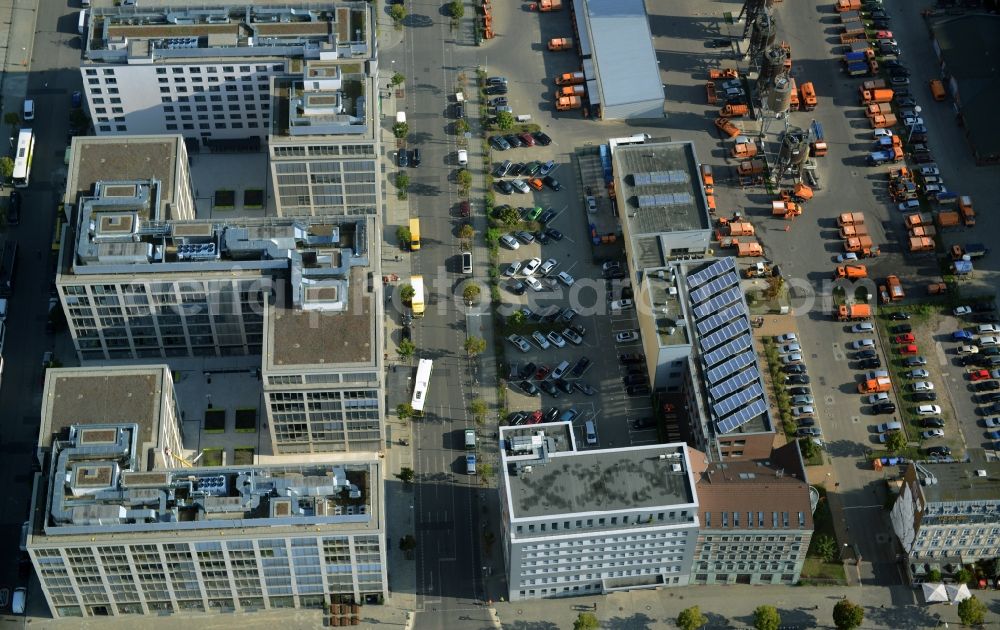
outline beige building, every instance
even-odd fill
[[[373,454],[331,463],[273,466],[190,467],[178,453],[181,447],[170,373],[165,365],[139,368],[53,369],[47,372],[39,444],[40,473],[36,477],[27,548],[54,617],[149,615],[189,612],[243,612],[277,608],[320,607],[327,603],[361,603],[387,595],[382,465]]]

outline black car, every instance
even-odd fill
[[[574,390],[573,384],[563,379],[558,379],[556,382],[556,386],[566,394],[572,394]]]
[[[888,319],[896,321],[907,320],[911,318],[910,314],[906,312],[898,311],[900,312],[893,312],[888,315]]]
[[[405,149],[401,149],[398,153],[398,167],[405,167],[409,166],[409,152]]]
[[[505,288],[512,293],[516,295],[523,295],[526,291],[526,287],[520,280],[510,279],[505,284]]]
[[[864,359],[858,362],[858,369],[875,369],[881,367],[881,359],[877,356],[872,358]]]
[[[513,190],[513,186],[509,181],[505,180],[497,180],[495,183],[495,187],[504,194],[512,194]]]
[[[904,67],[900,65],[900,66],[888,68],[888,74],[892,77],[907,77],[911,76],[910,71]]]
[[[588,396],[593,396],[596,392],[590,385],[583,381],[578,380],[574,382],[575,388],[582,393]]]
[[[465,119],[465,108],[464,103],[460,102],[454,103],[454,115],[456,119]]]
[[[619,355],[619,360],[621,364],[625,365],[644,362],[644,355],[637,353],[624,353]]]
[[[911,155],[915,163],[926,163],[933,162],[934,159],[931,153],[926,151],[922,152],[917,152]]]
[[[501,151],[505,151],[510,149],[511,147],[504,137],[498,135],[496,136],[492,136],[489,140],[494,149]]]
[[[529,177],[534,176],[541,168],[543,164],[539,161],[531,161],[523,168],[522,174]]]
[[[925,357],[921,356],[911,356],[903,360],[903,362],[906,367],[920,367],[926,365],[927,361]]]
[[[551,188],[552,190],[557,191],[561,190],[561,184],[555,178],[550,175],[548,175],[543,178],[543,183]]]
[[[965,367],[979,364],[979,358],[976,354],[972,354],[959,357],[958,361],[960,365]]]
[[[623,384],[627,386],[633,385],[637,385],[647,382],[645,376],[640,374],[631,374],[623,377]]]
[[[869,15],[870,19],[888,19],[888,15],[886,13],[883,9],[872,9]]]
[[[937,400],[937,396],[936,392],[916,392],[911,395],[911,399],[916,402],[931,402]]]
[[[981,404],[987,404],[1000,402],[1000,392],[993,392],[980,395],[978,402]]]
[[[972,386],[973,390],[977,392],[988,392],[993,391],[1000,390],[1000,381],[994,380],[986,380],[977,382]]]
[[[793,364],[793,365],[782,366],[782,371],[786,374],[806,374],[806,369],[805,365],[801,364]]]
[[[992,312],[996,310],[996,305],[992,302],[978,302],[971,305],[972,311],[978,313],[988,312]],[[11,195],[13,196],[16,191],[12,191]]]
[[[554,383],[550,380],[542,380],[539,385],[542,390],[547,394],[554,398],[559,398],[559,392]]]
[[[808,375],[804,374],[799,374],[793,375],[786,376],[784,382],[789,385],[806,385],[810,384],[810,379]]]
[[[508,423],[511,425],[519,425],[523,423],[528,419],[529,415],[524,411],[511,413],[508,417]]]
[[[651,390],[648,384],[640,384],[638,385],[629,386],[626,391],[629,396],[634,396],[647,395],[651,393]]]
[[[512,167],[512,163],[508,160],[503,161],[505,162],[498,163],[492,172],[493,177],[498,178],[506,176]]]
[[[926,418],[921,421],[921,426],[925,428],[944,428],[945,424],[943,419],[937,418]]]
[[[504,95],[508,93],[508,88],[506,84],[497,84],[486,87],[484,91],[486,95]]]
[[[899,107],[913,107],[917,105],[916,99],[908,96],[900,97],[895,99],[896,103]]]
[[[542,146],[546,146],[550,145],[552,141],[550,137],[546,134],[540,131],[531,134],[535,141]]]
[[[524,145],[523,141],[515,134],[510,134],[503,137],[509,145],[514,148],[519,148]]]
[[[571,370],[571,374],[578,377],[582,375],[589,367],[591,364],[591,360],[587,357],[583,355],[576,363]]]
[[[645,417],[632,421],[632,428],[636,430],[640,430],[644,429],[655,428],[657,424],[655,418],[651,417]]]
[[[890,414],[896,412],[896,406],[893,402],[889,401],[884,401],[874,404],[872,408],[873,413],[878,414]]]
[[[710,48],[722,48],[726,47],[731,46],[732,40],[725,38],[714,38],[708,41],[706,45]]]
[[[949,447],[945,446],[934,446],[923,449],[926,455],[933,457],[941,457],[943,458],[950,457],[951,451]]]
[[[519,386],[524,393],[531,396],[539,395],[539,390],[537,386],[529,380],[524,380],[520,382]]]
[[[896,68],[906,68],[901,62],[894,60],[887,60],[882,63],[882,67],[890,70]]]
[[[544,414],[543,419],[544,422],[553,422],[559,417],[560,413],[560,409],[557,407],[552,407]]]
[[[856,353],[856,359],[864,359],[877,358],[878,356],[877,351],[873,349],[865,349],[867,350],[862,350]]]
[[[985,357],[1000,356],[1000,347],[993,347],[981,348],[978,354]]]
[[[18,225],[20,221],[21,197],[20,192],[16,190],[11,190],[9,198],[9,203],[7,211],[7,223],[10,225]]]
[[[928,142],[929,138],[928,134],[923,132],[912,132],[910,140],[913,142]]]
[[[525,165],[524,163],[515,163],[511,165],[511,166],[507,174],[507,176],[513,177],[519,175],[524,171]]]
[[[536,241],[543,245],[547,244],[550,240],[549,236],[542,231],[533,232]]]
[[[549,222],[556,217],[557,213],[554,209],[548,209],[539,216],[538,221],[544,224]]]
[[[537,365],[533,362],[529,362],[523,366],[520,371],[521,378],[530,378],[536,373],[537,369]]]
[[[894,334],[903,334],[912,332],[912,326],[908,324],[901,324],[890,327],[890,332]]]
[[[550,227],[545,230],[545,232],[552,240],[559,241],[563,240],[563,235],[559,230]]]
[[[811,395],[811,389],[808,387],[792,387],[787,391],[791,396],[806,395]]]
[[[995,313],[979,313],[971,316],[971,321],[978,323],[996,323],[1000,322],[1000,316]]]

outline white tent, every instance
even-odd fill
[[[946,587],[948,601],[952,603],[957,603],[970,598],[971,594],[967,585],[965,584],[958,585],[948,584]]]
[[[941,583],[923,583],[922,586],[924,598],[927,603],[940,602],[944,602],[949,601],[949,596],[945,585]]]

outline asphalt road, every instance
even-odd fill
[[[71,93],[82,87],[79,72],[79,49],[74,13],[60,0],[39,0],[38,16],[27,96],[35,100],[36,114],[33,128],[37,137],[30,184],[23,192],[21,225],[8,228],[4,236],[18,241],[19,255],[14,296],[10,299],[4,350],[5,365],[0,393],[0,407],[3,411],[4,430],[0,436],[0,478],[7,480],[3,493],[0,526],[0,556],[7,560],[0,565],[0,588],[13,589],[26,583],[18,574],[18,546],[22,524],[27,517],[33,476],[31,463],[37,442],[41,396],[41,355],[52,347],[54,339],[45,333],[50,282],[54,279],[54,261],[50,248],[57,204],[61,199],[65,173],[63,162]],[[47,616],[42,598],[29,596],[29,612],[36,611]],[[20,110],[19,100],[17,106],[6,104],[6,111]]]

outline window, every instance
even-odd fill
[[[183,67],[172,67],[171,70],[174,74],[182,74],[184,70]]]
[[[93,85],[99,85],[100,83],[100,79],[96,78],[91,78],[93,79],[88,79],[88,84]]]
[[[85,74],[88,76],[96,76],[97,74],[97,70],[95,69],[86,69]]]
[[[108,88],[108,93],[111,94],[117,94],[119,93],[119,89],[114,87],[110,87],[112,88]]]
[[[177,125],[175,124],[166,124],[166,129],[172,131],[177,130]]]
[[[127,126],[125,125],[116,125],[116,131],[123,132],[127,131]]]
[[[174,107],[172,106],[164,106],[163,109],[164,112],[174,112]]]
[[[166,97],[161,97],[161,103],[168,103],[172,102],[172,98],[169,96],[164,96]]]

